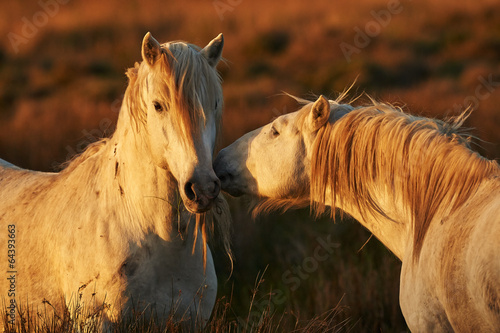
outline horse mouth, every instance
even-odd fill
[[[248,184],[241,184],[241,181],[239,181],[239,177],[236,177],[235,174],[224,170],[219,172],[216,168],[216,174],[220,180],[221,184],[221,190],[229,194],[234,197],[239,197],[246,194],[250,194],[248,190]]]
[[[219,179],[214,176],[211,180],[203,182],[192,180],[185,182],[183,186],[179,188],[184,205],[189,212],[197,214],[206,212],[211,209],[220,192],[221,185]]]
[[[182,201],[184,201],[184,205],[189,212],[195,214],[205,213],[211,209],[215,201],[215,197],[214,199],[204,198],[198,198],[200,199],[192,200],[186,199]]]

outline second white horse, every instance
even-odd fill
[[[320,97],[315,103],[308,103],[299,111],[281,116],[271,123],[245,135],[219,153],[214,168],[222,183],[222,188],[233,195],[249,194],[261,200],[255,210],[285,209],[310,204],[321,214],[326,205],[332,209],[339,208],[350,214],[368,229],[402,260],[400,304],[408,326],[414,332],[500,332],[500,168],[496,162],[485,159],[465,146],[467,140],[460,135],[461,117],[450,123],[406,114],[387,105],[377,104],[356,108]]]

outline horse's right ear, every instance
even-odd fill
[[[162,51],[161,52],[161,47],[158,41],[152,36],[150,32],[148,32],[145,36],[142,43],[142,56],[143,60],[147,62],[148,64],[152,66],[158,60],[161,55]]]
[[[215,68],[220,60],[221,59],[224,42],[223,34],[221,32],[217,37],[212,40],[207,46],[200,51],[200,52],[207,60],[210,65],[211,66]]]
[[[309,127],[313,133],[320,128],[327,122],[330,116],[330,105],[328,100],[322,94],[313,105],[311,109],[310,113],[308,117]]]

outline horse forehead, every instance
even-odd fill
[[[286,131],[282,133],[289,133],[293,138],[301,133],[301,127],[299,123],[299,112],[298,111],[284,115],[276,120],[279,122],[279,127],[284,128],[286,129]]]
[[[295,111],[284,115],[278,118],[278,122],[279,120],[283,125],[294,124],[298,119],[298,117],[299,111]]]

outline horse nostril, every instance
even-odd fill
[[[190,182],[187,182],[184,187],[184,190],[186,197],[190,200],[194,201],[196,198],[196,194],[194,191],[194,184]]]
[[[232,174],[228,172],[224,172],[223,174],[218,175],[219,180],[222,185],[226,185],[231,182],[232,178]]]
[[[224,183],[226,180],[226,174],[220,174],[222,175],[217,175],[220,181],[220,183]]]

